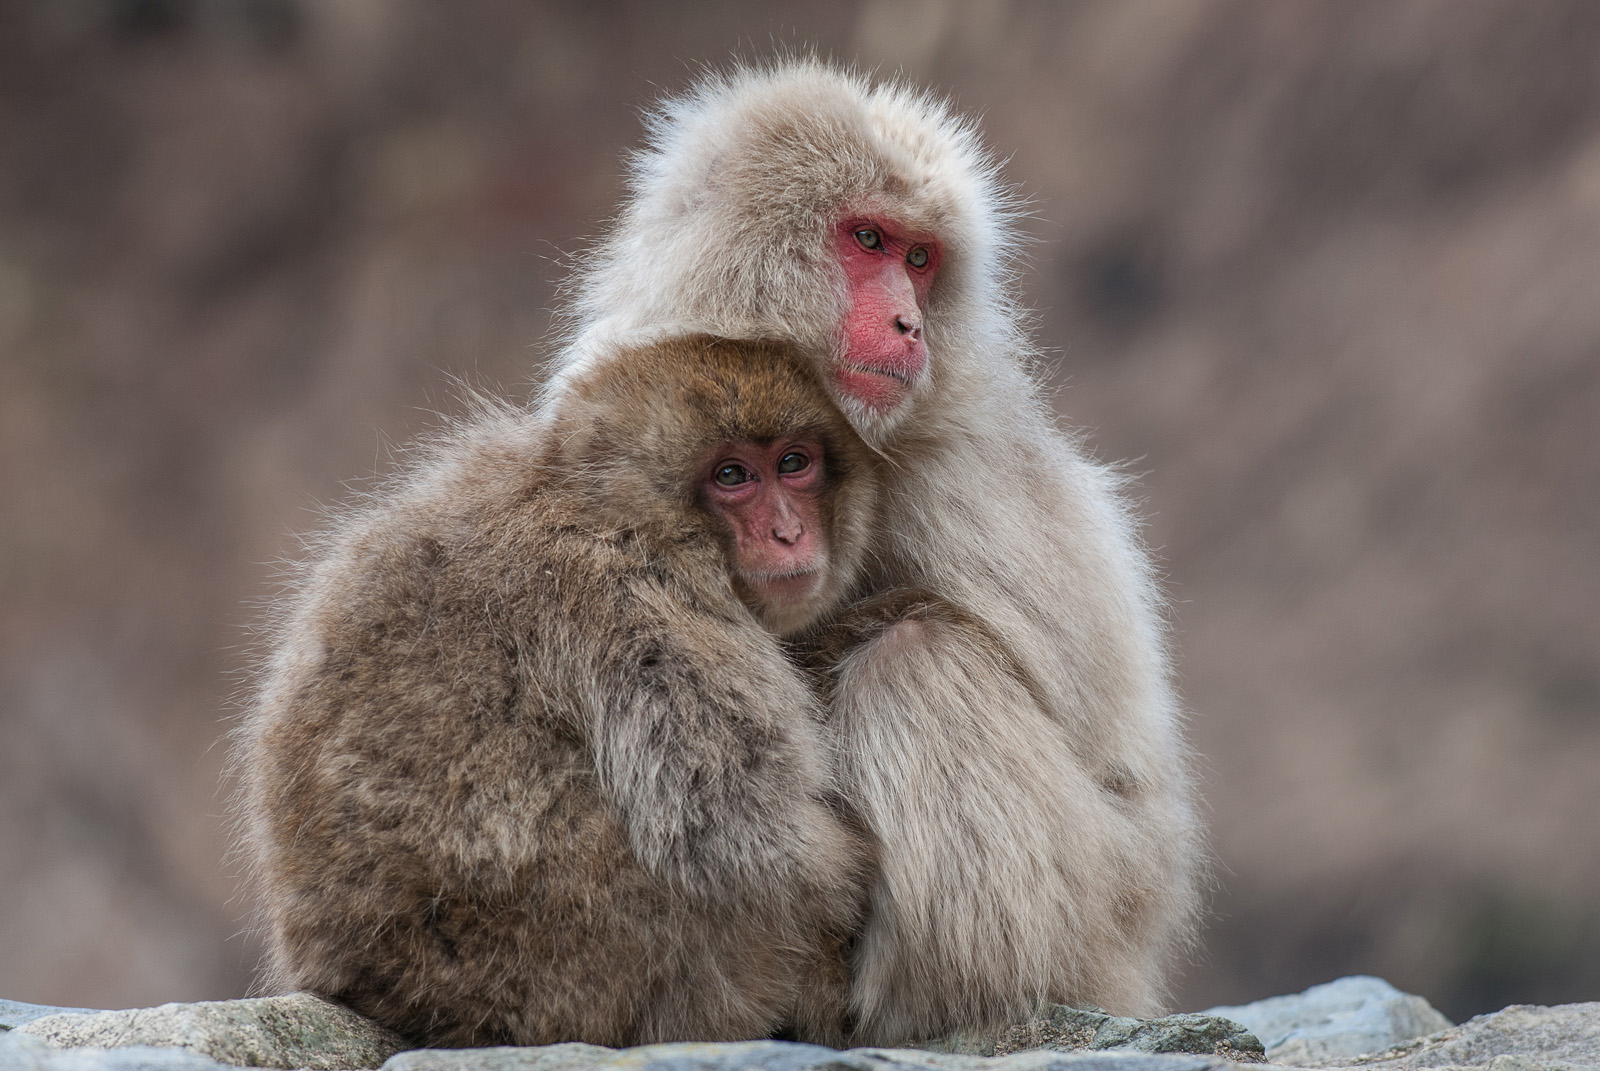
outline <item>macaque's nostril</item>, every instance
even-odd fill
[[[903,335],[907,335],[914,339],[920,337],[920,326],[915,320],[910,320],[903,316],[897,316],[895,320],[895,325],[898,332]]]

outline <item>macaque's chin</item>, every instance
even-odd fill
[[[839,362],[834,365],[832,376],[835,388],[845,397],[856,402],[875,415],[885,415],[895,410],[906,401],[911,392],[911,383],[905,375],[897,371],[877,370],[867,367]]]
[[[781,575],[741,574],[739,578],[745,600],[756,608],[757,615],[767,627],[782,635],[797,632],[812,622],[820,610],[818,598],[823,586],[824,570],[817,568],[808,571]]]

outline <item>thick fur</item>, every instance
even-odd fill
[[[338,520],[306,567],[239,743],[241,831],[263,904],[270,986],[309,990],[341,1001],[425,1045],[539,1044],[578,1040],[607,1045],[788,1035],[842,1041],[847,997],[841,946],[860,930],[869,851],[829,804],[834,791],[815,693],[772,635],[734,595],[724,551],[729,536],[694,498],[718,445],[807,430],[824,443],[831,490],[831,583],[817,609],[836,601],[854,578],[874,497],[873,460],[789,347],[695,338],[617,355],[574,381],[556,419],[497,405],[443,434],[402,480]]]
[[[841,649],[836,632],[817,641],[838,656],[826,666],[844,790],[877,837],[883,872],[852,968],[861,1042],[886,1043],[999,1023],[1036,1000],[1097,1004],[1119,1013],[1151,1014],[1161,1006],[1172,956],[1191,937],[1205,856],[1165,643],[1161,598],[1119,478],[1057,429],[1030,370],[1035,355],[1013,297],[1014,209],[972,127],[933,98],[800,59],[711,77],[652,117],[650,144],[634,159],[631,200],[578,283],[570,339],[545,403],[552,414],[571,404],[572,383],[616,359],[618,341],[697,333],[794,340],[828,365],[847,291],[827,243],[845,212],[880,214],[941,239],[945,257],[924,313],[930,366],[905,407],[878,416],[841,396],[840,407],[886,462],[864,603],[842,615],[837,626],[860,642]]]

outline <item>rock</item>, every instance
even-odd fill
[[[1348,1065],[1383,1071],[1406,1071],[1410,1069],[1458,1067],[1488,1068],[1492,1071],[1547,1071],[1551,1069],[1600,1069],[1600,1002],[1550,1006],[1514,1005],[1495,1013],[1475,1017],[1467,1023],[1352,1062]]]
[[[496,1047],[469,1049],[421,1049],[402,1052],[390,1057],[383,1067],[383,1071],[594,1071],[617,1058],[622,1051],[578,1042],[534,1047]]]
[[[1154,1053],[1129,1050],[1115,1051],[1063,1051],[1051,1049],[1033,1049],[996,1057],[963,1057],[912,1050],[877,1050],[881,1054],[895,1057],[886,1067],[899,1071],[1013,1071],[1237,1071],[1237,1065],[1220,1056],[1173,1053]],[[946,1062],[959,1059],[969,1061],[959,1065]]]
[[[0,999],[0,1031],[9,1030],[36,1019],[57,1014],[93,1014],[95,1009],[70,1008],[28,1004],[22,1002]]]
[[[1307,1067],[1347,1063],[1356,1056],[1379,1052],[1401,1043],[1451,1027],[1451,1022],[1419,996],[1403,993],[1382,979],[1366,976],[1351,976],[1310,988],[1298,994],[1268,998],[1247,1005],[1215,1007],[1202,1014],[1222,1016],[1245,1025],[1265,1044],[1267,1058],[1278,1064]]]
[[[1219,1056],[1167,1053],[1162,1054],[1131,1051],[1087,1051],[1065,1052],[1040,1048],[995,1058],[980,1058],[982,1071],[1228,1071],[1239,1066]],[[925,1053],[917,1067],[929,1067]],[[931,1065],[943,1071],[942,1065]]]
[[[12,1031],[0,1034],[0,1067],[7,1071],[234,1071],[234,1069],[195,1052],[179,1049],[163,1049],[139,1046],[116,1049],[59,1049],[40,1039]]]
[[[1207,1013],[1143,1020],[1115,1017],[1097,1010],[1048,1005],[1038,1016],[995,1037],[952,1037],[915,1049],[856,1049],[842,1052],[818,1046],[774,1041],[714,1044],[666,1044],[619,1050],[577,1043],[542,1047],[401,1051],[401,1039],[344,1008],[308,995],[82,1013],[0,1001],[0,1013],[17,1027],[0,1033],[0,1071],[228,1071],[237,1066],[326,1070],[379,1067],[386,1071],[1034,1071],[1244,1071],[1240,1063],[1260,1063],[1261,1044],[1239,1024],[1252,1022],[1272,1039],[1275,1063],[1286,1064],[1284,1052],[1332,1051],[1353,1037],[1372,1038],[1377,1010],[1387,1015],[1388,1030],[1413,1029],[1438,1013],[1375,978],[1347,978],[1300,994]],[[1600,1071],[1600,1002],[1552,1007],[1514,1006],[1376,1053],[1311,1064],[1357,1071],[1418,1071],[1442,1068],[1480,1068],[1492,1071]]]
[[[542,1047],[459,1050],[415,1050],[397,1054],[384,1065],[383,1071],[752,1071],[1038,1071],[1229,1071],[1228,1062],[1215,1056],[1161,1055],[1132,1052],[1085,1052],[1029,1051],[996,1058],[922,1050],[859,1049],[840,1051],[813,1045],[772,1041],[711,1044],[683,1043],[614,1050],[575,1043]]]
[[[955,1035],[918,1046],[932,1051],[987,1056],[996,1056],[1039,1048],[1062,1052],[1089,1050],[1130,1050],[1143,1052],[1218,1055],[1234,1061],[1259,1062],[1265,1058],[1262,1043],[1236,1021],[1210,1013],[1176,1015],[1153,1019],[1140,1019],[1110,1015],[1097,1009],[1075,1008],[1063,1005],[1047,1005],[1032,1019],[994,1035]]]
[[[398,1036],[347,1009],[306,993],[287,996],[216,1002],[167,1004],[155,1008],[44,1016],[16,1028],[12,1034],[35,1037],[62,1048],[87,1047],[110,1049],[137,1046],[185,1049],[237,1067],[306,1068],[322,1071],[375,1068],[405,1045]]]

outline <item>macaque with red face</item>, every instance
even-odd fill
[[[437,438],[406,476],[343,517],[318,545],[278,626],[273,656],[240,735],[241,831],[262,901],[270,987],[308,990],[342,1002],[422,1045],[633,1044],[789,1036],[841,1045],[850,1036],[846,946],[861,929],[871,857],[837,798],[819,701],[776,637],[806,628],[838,607],[855,586],[875,505],[876,462],[830,401],[812,362],[787,345],[688,337],[621,353],[573,381],[555,417],[495,406]]]
[[[1093,461],[1057,423],[1034,372],[1040,358],[1016,299],[1017,206],[972,124],[934,97],[898,83],[879,84],[804,57],[710,75],[649,118],[647,144],[631,157],[630,192],[612,231],[582,265],[565,348],[545,408],[564,413],[572,386],[645,340],[702,332],[733,338],[789,340],[810,356],[839,409],[880,458],[881,485],[862,582],[850,603],[818,623],[797,646],[825,686],[841,796],[863,819],[877,860],[869,912],[849,959],[857,1042],[883,1045],[1006,1025],[1040,1001],[1098,1005],[1120,1014],[1151,1014],[1161,1007],[1173,958],[1193,934],[1206,858],[1164,633],[1164,604],[1118,471]]]

